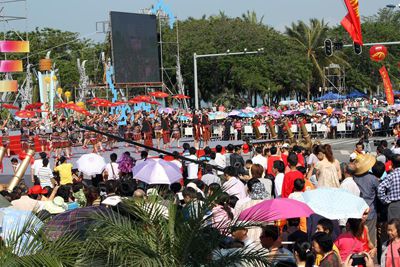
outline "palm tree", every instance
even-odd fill
[[[310,19],[309,25],[300,20],[296,23],[292,23],[291,27],[286,27],[286,33],[298,46],[307,60],[312,69],[306,82],[307,90],[307,99],[310,100],[311,88],[311,84],[316,81],[312,79],[314,74],[318,80],[324,82],[324,66],[325,66],[333,62],[337,62],[345,65],[349,64],[341,57],[342,53],[336,53],[330,58],[326,57],[322,48],[325,39],[327,38],[328,26],[323,20],[314,19]]]
[[[168,266],[238,266],[238,264],[245,264],[249,266],[270,266],[269,257],[264,250],[247,247],[230,251],[226,254],[219,253],[219,246],[227,237],[209,224],[209,213],[217,196],[208,199],[196,208],[186,210],[191,216],[184,216],[185,212],[180,211],[174,201],[168,201],[163,206],[157,198],[144,201],[126,200],[118,208],[100,209],[90,216],[92,223],[86,228],[84,241],[77,233],[70,233],[49,239],[48,228],[44,227],[39,227],[31,222],[26,223],[23,229],[17,232],[2,243],[0,239],[0,260],[4,266],[18,267],[27,266]],[[226,232],[233,227],[249,227],[253,225],[234,222],[225,228]],[[79,224],[75,217],[73,224]]]
[[[263,15],[261,18],[258,18],[258,17],[255,11],[250,12],[248,9],[247,12],[244,14],[242,14],[242,19],[246,22],[254,24],[262,25],[264,17]]]

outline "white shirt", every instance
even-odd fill
[[[39,168],[43,167],[43,160],[41,159],[36,159],[33,164],[31,168],[33,169],[35,177],[36,175],[37,177],[38,173]]]
[[[400,154],[400,147],[396,147],[392,149],[392,152],[395,154]]]
[[[352,177],[348,177],[344,179],[340,186],[340,188],[345,190],[351,193],[356,196],[360,196],[360,190],[356,183],[355,182]]]
[[[198,164],[191,162],[189,162],[187,163],[188,177],[186,178],[191,179],[198,179],[198,168],[199,168]],[[196,155],[189,155],[187,158],[195,160],[197,160],[197,159]]]
[[[216,156],[215,161],[217,166],[223,169],[226,167],[226,157],[220,153],[216,153]],[[217,175],[223,175],[223,172],[221,171],[217,171]]]
[[[217,183],[217,184],[221,185],[221,181],[219,177],[213,174],[208,173],[208,174],[203,175],[201,179],[201,181],[202,181],[208,186],[213,183]]]
[[[182,168],[182,164],[179,160],[175,159],[170,162],[173,163],[180,169]]]
[[[310,165],[318,163],[319,160],[315,154],[311,153],[309,157],[308,156],[307,165]]]
[[[114,162],[112,163],[110,163],[106,164],[105,169],[105,170],[108,174],[108,180],[117,180],[119,179],[119,175],[118,164]]]
[[[247,197],[245,186],[240,180],[235,177],[231,177],[228,181],[223,184],[223,191],[224,191],[230,195],[234,195],[234,196],[238,197],[239,200]]]
[[[255,164],[260,164],[264,169],[265,172],[267,169],[267,158],[263,156],[260,154],[257,155],[252,158],[252,163]]]
[[[282,187],[283,183],[284,175],[283,173],[278,173],[275,178],[274,183],[275,181],[275,196],[278,197],[276,198],[281,197],[282,191]]]
[[[51,169],[47,166],[48,167],[43,167],[43,166],[37,170],[37,177],[39,178],[41,187],[43,188],[47,186],[53,188],[53,185],[51,181],[51,178],[53,178],[53,173]],[[36,169],[35,170],[36,172]]]

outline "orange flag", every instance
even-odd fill
[[[360,19],[359,6],[358,0],[344,0],[348,13],[343,19],[341,22],[341,24],[350,35],[353,41],[358,44],[363,45],[361,27]]]
[[[379,70],[380,73],[383,81],[384,87],[388,105],[393,105],[394,103],[394,96],[391,83],[390,78],[386,69],[385,66],[382,66]]]

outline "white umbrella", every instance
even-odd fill
[[[133,177],[148,184],[171,184],[178,181],[182,178],[182,174],[180,169],[174,163],[166,161],[162,159],[148,159],[136,165],[133,169]]]
[[[302,194],[304,201],[315,213],[332,220],[336,219],[357,218],[362,218],[363,214],[369,207],[363,198],[354,195],[342,189],[332,188],[318,188],[318,189],[307,191]]]
[[[106,165],[106,161],[103,157],[99,155],[94,153],[93,153],[83,155],[78,159],[77,164],[78,170],[85,174],[89,176],[91,176],[102,173]]]

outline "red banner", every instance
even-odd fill
[[[353,41],[358,44],[363,45],[361,27],[359,9],[359,5],[358,0],[344,0],[348,13],[343,19],[341,22],[341,24],[350,35]]]
[[[390,78],[386,69],[385,66],[382,66],[379,70],[380,73],[383,81],[384,87],[388,105],[393,105],[394,103],[394,96],[391,83]]]

